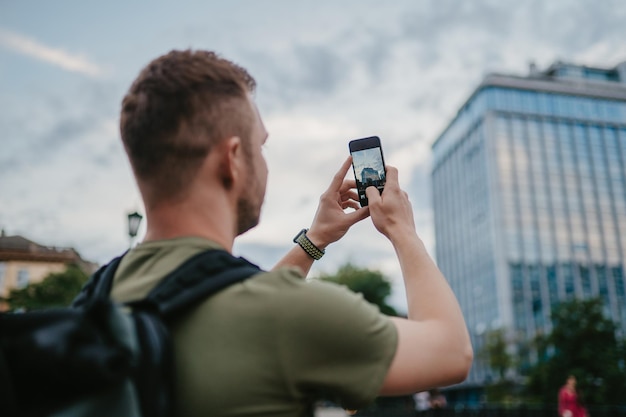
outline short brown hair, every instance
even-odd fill
[[[191,181],[213,146],[228,137],[239,136],[247,144],[252,124],[252,111],[248,103],[248,94],[254,91],[256,83],[245,69],[209,51],[174,50],[149,63],[141,72],[130,88],[122,103],[120,126],[121,136],[136,178],[151,185],[151,198],[161,199],[174,197],[184,192],[186,184]]]

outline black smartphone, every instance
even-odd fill
[[[362,207],[367,206],[368,202],[365,191],[368,186],[375,186],[381,194],[385,186],[386,173],[384,159],[380,139],[377,135],[365,138],[349,141],[349,150],[352,157],[352,164],[356,182],[360,203]]]

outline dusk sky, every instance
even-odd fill
[[[430,192],[431,145],[487,72],[526,75],[531,61],[542,71],[556,60],[602,67],[613,66],[626,59],[626,2],[618,0],[484,1],[251,1],[34,1],[0,1],[0,226],[9,235],[21,235],[43,245],[73,247],[86,259],[102,263],[128,247],[126,215],[130,211],[144,211],[119,138],[118,119],[121,99],[141,68],[152,59],[172,49],[211,49],[247,68],[258,82],[257,103],[270,135],[266,152],[271,174],[260,226],[240,238],[234,251],[269,269],[293,244],[291,239],[300,229],[310,225],[319,197],[347,155],[349,140],[378,134],[383,143],[386,164],[399,168],[401,185],[409,192],[419,233],[434,256],[434,231]],[[328,247],[326,256],[316,264],[311,274],[332,273],[345,261],[383,271],[394,283],[393,304],[405,311],[399,268],[391,246],[374,228],[369,219],[356,226],[344,240]]]

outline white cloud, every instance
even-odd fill
[[[583,50],[575,56],[574,62],[579,62],[583,64],[588,64],[592,66],[598,63],[604,63],[600,66],[606,66],[615,65],[626,60],[626,46],[621,42],[614,42],[606,40],[600,40],[589,47]]]
[[[71,72],[75,72],[95,78],[101,77],[104,73],[103,69],[82,56],[71,54],[61,49],[49,47],[35,40],[16,33],[0,29],[0,45],[17,52],[51,64]]]
[[[331,120],[327,117],[307,115],[294,112],[283,112],[276,114],[272,114],[265,119],[265,124],[270,136],[271,142],[291,142],[295,140],[303,141],[310,140],[318,142],[322,142],[326,141],[331,142],[340,139],[346,140],[358,134],[358,129],[354,126],[349,124],[344,121]]]
[[[81,48],[70,41],[75,33],[91,36],[90,51],[117,61],[115,74],[96,93],[74,86],[75,77],[56,86],[44,71],[35,75],[44,87],[32,82],[32,73],[0,79],[0,92],[19,85],[16,96],[3,95],[1,124],[4,130],[0,160],[0,226],[46,244],[75,246],[88,259],[104,261],[126,247],[125,212],[142,206],[117,135],[117,112],[123,91],[144,62],[171,47],[209,47],[246,66],[259,82],[258,103],[271,137],[265,151],[270,171],[261,225],[243,236],[239,243],[240,254],[267,267],[292,245],[291,238],[300,228],[310,226],[321,193],[348,154],[348,140],[375,134],[382,138],[386,162],[400,169],[400,185],[410,193],[417,230],[432,255],[435,245],[430,189],[431,145],[488,71],[523,75],[531,59],[542,69],[558,59],[591,65],[610,66],[626,58],[624,19],[626,10],[617,0],[606,3],[582,0],[573,5],[567,1],[521,3],[485,1],[459,3],[452,0],[422,2],[399,1],[381,6],[373,2],[337,6],[338,2],[320,1],[313,7],[286,1],[280,12],[261,6],[246,9],[202,3],[194,10],[182,8],[180,13],[159,7],[144,10],[129,4],[129,13],[98,17],[99,25],[87,18],[65,23],[77,8],[59,9],[60,20],[39,27],[41,39],[68,38],[62,49],[22,35],[32,23],[32,11],[18,2],[24,23],[12,16],[10,26],[20,33],[0,29],[0,47],[88,77],[103,76],[102,67],[75,52]],[[375,229],[370,220],[364,220],[333,246],[311,272],[331,272],[347,260],[364,267],[379,268],[394,281],[393,305],[405,306],[401,274],[393,248]],[[134,14],[144,15],[138,32],[136,22],[127,26],[124,17]],[[207,27],[207,16],[220,16]]]

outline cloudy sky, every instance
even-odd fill
[[[620,0],[482,1],[441,0],[381,1],[183,0],[175,1],[0,1],[0,227],[45,245],[74,247],[87,259],[103,263],[128,247],[126,213],[143,208],[119,139],[118,116],[121,98],[140,69],[153,58],[172,49],[199,48],[215,50],[248,69],[258,81],[257,102],[271,136],[266,153],[271,170],[261,226],[241,237],[235,251],[268,268],[292,245],[291,238],[312,220],[317,200],[348,153],[348,140],[377,134],[382,139],[386,162],[399,168],[401,185],[411,194],[418,231],[434,256],[434,235],[430,193],[431,145],[484,75],[492,71],[525,75],[531,60],[542,70],[556,60],[610,67],[626,59],[626,3]],[[329,247],[325,258],[317,262],[312,274],[330,273],[346,261],[383,271],[394,283],[393,305],[405,309],[398,266],[390,246],[367,220],[357,225],[345,239]]]

